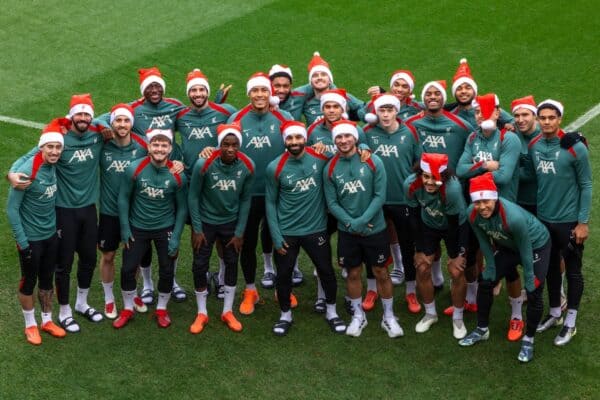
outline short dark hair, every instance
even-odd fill
[[[269,76],[269,78],[272,82],[275,78],[280,77],[284,77],[289,79],[291,84],[292,82],[292,78],[288,73],[281,71],[277,72],[276,72]]]
[[[559,117],[562,117],[562,114],[558,107],[550,103],[545,103],[541,105],[540,105],[537,110],[537,114],[539,117],[541,110],[546,109],[550,109],[555,111]]]

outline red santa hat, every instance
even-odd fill
[[[38,144],[38,148],[42,148],[47,143],[57,142],[63,145],[64,143],[63,133],[70,124],[70,121],[66,118],[55,118],[43,128]]]
[[[164,136],[169,139],[169,140],[172,144],[173,140],[173,133],[171,129],[162,129],[155,128],[151,129],[146,130],[146,136],[148,140],[148,142],[151,142],[154,137],[159,136]]]
[[[529,110],[533,112],[534,115],[538,114],[537,113],[537,109],[535,101],[533,95],[529,95],[524,97],[513,100],[511,104],[511,110],[513,114],[520,108],[524,108]]]
[[[333,77],[328,63],[321,57],[319,52],[314,52],[311,60],[308,65],[309,79],[309,84],[313,74],[317,72],[325,72],[329,77],[332,84],[333,82]]]
[[[491,171],[486,173],[470,179],[470,187],[469,191],[472,202],[479,200],[498,200],[498,193],[497,188],[494,182],[493,177]]]
[[[271,67],[271,68],[268,75],[271,80],[276,77],[279,76],[287,76],[290,80],[291,81],[293,77],[292,73],[291,68],[286,65],[282,64],[276,64]]]
[[[420,163],[420,167],[423,172],[430,174],[434,177],[437,186],[441,186],[443,182],[441,175],[448,167],[448,154],[428,153],[422,153]]]
[[[198,69],[194,69],[188,73],[186,80],[186,93],[188,93],[193,86],[197,85],[201,85],[205,87],[210,96],[210,87],[206,76]]]
[[[85,113],[89,114],[93,119],[94,115],[94,106],[90,94],[81,94],[79,95],[74,95],[71,97],[68,118],[72,118],[72,116],[78,113]]]
[[[355,122],[348,120],[342,119],[337,121],[332,124],[332,131],[331,129],[332,137],[333,141],[338,135],[345,134],[352,134],[357,141],[358,139],[358,131]]]
[[[560,116],[563,116],[564,110],[564,106],[559,102],[555,100],[549,99],[547,99],[539,103],[537,107],[538,111],[543,106],[550,106],[553,108],[557,109],[559,112]]]
[[[471,73],[471,71],[466,58],[461,58],[459,65],[453,78],[452,91],[454,95],[458,87],[464,83],[466,83],[472,87],[477,96],[478,87]]]
[[[120,103],[112,107],[110,115],[110,123],[112,124],[115,119],[119,116],[124,116],[128,118],[131,122],[133,125],[134,121],[134,111],[132,107],[128,104],[124,103]]]
[[[220,147],[222,141],[227,135],[231,134],[235,136],[239,140],[239,144],[242,145],[242,139],[241,128],[239,124],[234,122],[230,124],[222,124],[218,125],[217,130],[217,137],[218,147]]]
[[[279,100],[278,96],[273,96],[273,91],[270,79],[268,75],[263,72],[257,72],[251,76],[247,82],[247,95],[249,95],[251,90],[256,87],[266,87],[269,92],[269,101],[270,105],[275,106],[279,104]]]
[[[426,91],[432,86],[436,88],[441,91],[444,104],[447,100],[447,98],[446,89],[447,85],[445,80],[439,80],[435,81],[431,81],[425,84],[422,90],[421,97],[423,102],[424,100]]]
[[[138,69],[140,85],[140,90],[143,96],[145,90],[150,84],[154,83],[158,83],[162,87],[164,92],[166,89],[166,85],[161,73],[157,67],[146,68]]]
[[[322,111],[326,102],[334,102],[340,105],[344,111],[342,118],[347,119],[348,117],[346,112],[347,108],[347,94],[345,89],[338,88],[334,89],[330,89],[325,91],[321,94],[320,101],[320,108]]]
[[[392,75],[390,79],[390,88],[392,87],[395,81],[399,79],[404,79],[402,80],[406,81],[410,88],[411,93],[414,89],[415,83],[415,79],[413,75],[410,71],[406,70],[396,70]]]
[[[484,130],[492,130],[496,129],[496,122],[491,119],[491,117],[495,110],[499,105],[499,100],[497,96],[493,93],[489,93],[484,95],[475,97],[472,102],[472,107],[480,109],[482,116],[484,120],[481,124],[481,128]]]
[[[287,120],[281,125],[281,129],[283,136],[284,141],[288,136],[292,135],[301,134],[307,140],[307,131],[303,122],[292,120]]]

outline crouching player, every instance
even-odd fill
[[[8,198],[7,213],[17,244],[21,269],[21,277],[18,294],[25,320],[25,335],[28,342],[34,345],[40,345],[42,341],[34,314],[34,305],[33,290],[38,283],[38,295],[42,311],[42,330],[56,337],[64,337],[67,333],[52,321],[53,276],[58,252],[58,237],[56,231],[55,196],[57,188],[56,181],[55,165],[60,157],[64,143],[62,129],[59,120],[53,120],[43,131],[38,144],[39,152],[29,159],[16,171],[24,174],[30,183],[25,190],[10,189]]]
[[[172,150],[173,135],[171,130],[154,129],[147,132],[149,156],[131,163],[122,178],[118,201],[121,238],[125,246],[123,253],[123,265],[121,271],[121,286],[123,298],[123,309],[112,325],[117,329],[125,326],[133,316],[134,300],[136,293],[136,269],[153,241],[157,252],[159,265],[158,301],[155,313],[159,327],[167,328],[172,323],[167,310],[167,305],[173,284],[174,261],[178,254],[179,242],[187,215],[186,187],[185,176],[170,172],[172,165],[169,156]]]
[[[232,311],[237,279],[237,264],[242,245],[242,237],[246,226],[250,205],[255,166],[252,160],[240,151],[242,137],[239,124],[220,124],[217,129],[218,149],[207,159],[199,158],[193,167],[188,198],[189,210],[193,227],[192,239],[194,252],[193,257],[193,273],[198,312],[194,322],[190,327],[190,332],[196,334],[201,333],[208,321],[206,301],[208,295],[207,286],[207,274],[213,245],[217,239],[223,244],[223,259],[225,264],[224,291],[224,303],[221,319],[233,332],[242,331],[242,324],[237,320]]]
[[[551,246],[550,235],[544,225],[531,214],[512,202],[498,196],[498,192],[491,173],[486,173],[470,180],[470,195],[473,202],[467,209],[470,224],[479,242],[486,264],[480,280],[477,299],[478,311],[477,328],[458,343],[462,346],[470,346],[478,342],[489,338],[489,315],[493,299],[493,288],[501,278],[508,274],[519,274],[515,271],[519,263],[523,266],[524,278],[528,299],[526,333],[522,340],[518,361],[529,362],[533,357],[534,336],[543,313],[543,286],[547,273]]]

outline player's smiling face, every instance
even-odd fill
[[[250,89],[249,96],[252,106],[256,110],[266,110],[269,106],[269,100],[270,92],[268,88],[263,86],[257,86]]]
[[[444,102],[442,93],[436,86],[430,85],[426,90],[424,98],[424,102],[426,107],[428,111],[434,113],[442,109]]]
[[[481,217],[487,219],[491,217],[495,208],[496,202],[496,200],[488,199],[484,200],[477,200],[473,203],[474,207]]]
[[[411,95],[411,91],[410,86],[404,79],[400,78],[395,80],[391,88],[391,92],[401,101],[403,101]]]
[[[153,104],[159,104],[163,97],[164,90],[160,84],[156,82],[149,84],[144,91],[144,98],[148,101]]]
[[[423,171],[422,175],[422,179],[424,186],[425,190],[429,193],[435,193],[439,190],[439,186],[436,184],[436,180],[434,176],[431,174],[424,171]]]
[[[467,83],[463,83],[459,85],[455,92],[455,97],[458,103],[462,105],[470,105],[472,101],[475,96],[475,92],[472,86]]]
[[[202,85],[195,85],[191,87],[188,93],[188,96],[193,106],[197,108],[203,108],[207,103],[208,97],[208,93],[207,88]]]
[[[130,134],[132,127],[131,120],[127,117],[122,115],[118,115],[114,120],[112,124],[112,128],[115,133],[119,137],[123,138]]]
[[[90,125],[92,120],[92,116],[90,114],[83,112],[82,112],[74,114],[71,118],[72,124],[76,131],[80,133],[82,133],[86,132]]]
[[[339,152],[343,155],[351,155],[356,148],[356,140],[354,136],[350,133],[343,133],[336,136],[334,142]]]
[[[327,101],[323,106],[323,113],[324,117],[327,122],[332,123],[341,119],[344,111],[340,104],[336,102],[332,101]]]
[[[317,71],[312,74],[311,79],[311,85],[315,91],[322,91],[328,89],[330,85],[331,81],[328,74],[326,72],[322,71]]]
[[[171,141],[164,137],[155,137],[150,143],[148,147],[148,152],[152,160],[157,163],[163,163],[167,161],[172,149]]]
[[[272,84],[275,94],[279,98],[281,102],[285,101],[288,97],[291,91],[291,82],[289,78],[283,76],[279,76],[272,79]]]
[[[377,115],[380,127],[387,128],[393,125],[398,113],[394,106],[388,105],[383,105],[377,109]]]
[[[300,155],[303,151],[305,146],[306,140],[303,135],[298,133],[299,134],[292,134],[287,136],[285,140],[285,146],[289,153],[295,156]]]
[[[538,119],[543,134],[549,135],[553,135],[557,133],[560,127],[561,119],[556,110],[548,108],[545,108],[538,112]]]
[[[62,152],[63,146],[60,142],[50,142],[41,147],[42,157],[46,163],[51,164],[55,164],[60,157]]]
[[[535,124],[536,120],[535,115],[531,110],[524,108],[519,108],[514,111],[513,115],[515,120],[515,123],[520,133],[531,133],[535,128]]]

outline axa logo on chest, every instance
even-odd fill
[[[69,160],[69,164],[73,162],[74,161],[78,162],[78,163],[87,161],[88,157],[90,158],[88,159],[94,159],[93,153],[92,153],[91,149],[87,148],[89,149],[84,149],[76,150],[73,154]]]
[[[130,164],[130,160],[115,160],[111,162],[111,163],[106,169],[107,173],[108,172],[112,170],[117,173],[123,173],[125,170]]]
[[[345,183],[342,189],[341,194],[347,193],[354,194],[359,192],[360,191],[366,191],[366,190],[361,180],[357,179],[359,180],[349,181]]]
[[[424,146],[431,148],[437,148],[439,147],[446,148],[446,145],[445,140],[443,136],[439,136],[427,135],[423,141]]]
[[[227,191],[231,189],[231,190],[236,191],[237,189],[235,180],[225,179],[219,179],[215,184],[211,186],[211,189],[215,189],[215,188],[221,191]]]

